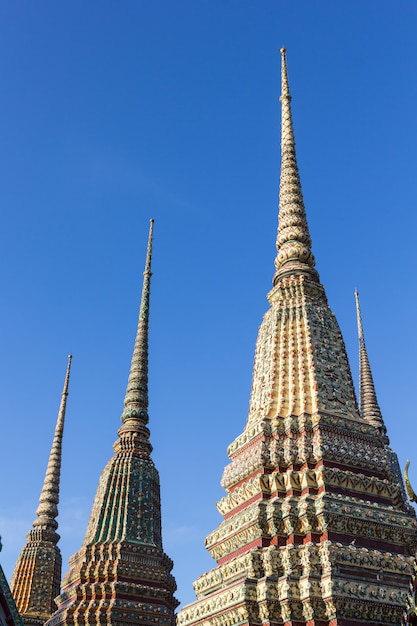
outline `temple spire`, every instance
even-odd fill
[[[384,424],[381,412],[376,395],[371,369],[365,343],[358,291],[354,292],[355,297],[357,317],[359,346],[359,359],[360,363],[359,380],[359,395],[360,411],[362,418],[381,429],[384,434],[386,433],[386,428]]]
[[[57,519],[58,511],[63,434],[70,375],[72,355],[69,355],[65,378],[54,436],[43,485],[40,496],[33,528],[27,535],[27,541],[18,558],[12,579],[12,591],[17,605],[26,625],[33,625],[42,624],[56,610],[54,599],[59,594],[62,562],[60,550],[57,545],[60,537],[56,532],[58,525]]]
[[[62,583],[62,594],[57,598],[58,610],[44,626],[70,626],[85,624],[89,626],[139,624],[143,626],[175,626],[175,612],[178,602],[174,596],[176,584],[171,572],[174,563],[163,551],[162,536],[159,475],[151,457],[150,432],[146,424],[148,420],[148,337],[153,221],[151,220],[149,233],[137,331],[122,416],[117,439],[113,446],[114,453],[101,474],[84,541],[80,549],[69,561],[70,568]]]
[[[67,400],[71,367],[72,355],[69,355],[64,383],[58,415],[54,436],[43,486],[39,501],[39,505],[36,512],[37,517],[33,523],[34,528],[39,527],[49,527],[55,530],[58,526],[56,519],[58,512],[60,477],[62,453],[62,443]]]
[[[124,410],[120,419],[124,422],[129,419],[140,419],[147,423],[148,419],[148,344],[150,289],[153,229],[154,220],[150,219],[150,224],[142,290],[137,331],[124,403]]]
[[[281,48],[282,66],[282,85],[281,89],[282,117],[281,146],[282,158],[281,169],[278,234],[277,239],[277,249],[278,253],[275,261],[276,271],[273,281],[275,285],[280,276],[290,273],[308,272],[318,282],[318,275],[314,268],[315,261],[311,248],[311,239],[307,222],[297,161],[291,111],[291,97],[289,87],[285,48]]]
[[[401,620],[416,535],[414,514],[406,504],[396,455],[388,446],[388,439],[371,421],[381,416],[376,401],[366,421],[359,414],[353,382],[342,334],[315,271],[295,154],[285,53],[282,49],[282,165],[278,243],[275,284],[268,294],[269,306],[258,329],[248,416],[245,427],[228,447],[229,464],[225,467],[221,483],[226,493],[216,505],[224,520],[207,536],[204,544],[217,564],[193,583],[197,599],[179,612],[176,626],[253,625],[317,626],[382,624],[396,626]]]

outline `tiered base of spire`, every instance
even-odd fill
[[[281,279],[270,295],[271,308],[266,315],[258,335],[249,418],[244,432],[229,447],[230,464],[225,468],[222,484],[228,493],[217,505],[225,520],[206,538],[206,546],[219,565],[194,582],[197,600],[179,612],[178,626],[225,626],[246,624],[252,626],[357,626],[365,624],[397,626],[401,621],[406,599],[416,540],[415,514],[406,502],[396,459],[381,431],[363,420],[357,411],[345,350],[338,325],[327,304],[322,287],[299,275]]]
[[[399,506],[401,499],[400,489],[385,477],[390,464],[384,450],[373,443],[369,427],[362,428],[358,423],[347,424],[333,416],[322,415],[314,417],[290,418],[281,424],[265,422],[262,429],[248,445],[258,450],[260,458],[264,448],[288,437],[303,444],[321,440],[323,447],[333,448],[333,458],[339,455],[331,434],[336,430],[353,457],[365,445],[376,453],[372,463],[363,462],[361,471],[334,461],[284,465],[274,470],[264,467],[237,485],[218,505],[225,520],[206,540],[207,547],[218,563],[217,567],[197,580],[194,586],[198,600],[180,611],[178,626],[226,626],[230,624],[302,626],[354,625],[363,623],[399,625],[402,618],[412,566],[415,535],[414,516]],[[369,467],[382,462],[378,471]]]
[[[122,417],[122,425],[118,431],[118,438],[113,447],[115,453],[101,475],[83,546],[70,560],[70,570],[63,580],[63,592],[57,599],[58,609],[46,626],[174,626],[177,601],[174,595],[176,584],[171,572],[173,564],[163,550],[162,542],[159,475],[151,458],[150,433],[146,425],[148,421],[148,329],[153,221],[151,219],[138,326]]]
[[[178,603],[174,596],[176,585],[171,572],[173,563],[162,549],[159,476],[150,455],[149,431],[143,422],[133,419],[126,421],[118,430],[119,438],[114,445],[115,453],[101,475],[83,546],[70,560],[70,570],[63,580],[63,593],[57,598],[58,610],[47,622],[47,626],[101,626],[105,624],[113,626],[175,626],[174,613]]]
[[[158,548],[130,543],[129,542],[85,546],[70,561],[71,570],[64,580],[64,591],[58,599],[59,611],[47,622],[48,626],[66,625],[77,626],[91,626],[109,624],[113,626],[143,625],[148,626],[175,626],[174,612],[178,603],[173,596],[176,587],[175,582],[169,572],[172,568],[172,561]]]

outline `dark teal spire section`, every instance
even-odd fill
[[[114,445],[114,454],[101,474],[82,548],[69,560],[70,570],[64,577],[61,594],[57,600],[58,609],[46,626],[99,626],[108,625],[175,626],[175,612],[178,602],[174,596],[176,585],[171,572],[173,563],[163,550],[162,541],[159,475],[151,457],[150,433],[147,426],[148,416],[148,336],[153,220],[151,220],[148,241],[137,331],[125,399],[125,407],[121,418],[123,423],[118,430],[118,438]]]
[[[121,417],[123,424],[118,431],[119,438],[114,445],[115,455],[108,463],[101,477],[86,536],[85,543],[104,543],[118,541],[138,542],[162,547],[159,484],[159,475],[150,456],[152,449],[149,430],[146,425],[148,420],[148,339],[152,243],[154,220],[150,220],[150,224],[137,331],[124,403],[125,407]]]

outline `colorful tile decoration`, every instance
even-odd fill
[[[270,308],[265,315],[257,339],[249,413],[244,430],[227,449],[230,460],[221,480],[227,494],[216,504],[224,520],[206,539],[206,547],[218,565],[194,582],[196,601],[178,612],[177,626],[358,626],[362,624],[392,626],[416,623],[415,598],[416,590],[415,555],[417,525],[414,511],[408,503],[395,453],[391,450],[377,399],[365,343],[358,294],[356,298],[358,319],[360,363],[360,407],[357,402],[343,339],[315,267],[296,157],[285,49],[282,53],[282,154],[276,270],[269,296]],[[148,424],[148,331],[153,221],[151,221],[137,334],[117,443],[112,457],[102,473],[83,545],[71,559],[56,606],[61,565],[56,528],[62,431],[69,374],[69,367],[53,446],[36,519],[18,561],[11,586],[26,626],[129,626],[175,626],[175,581],[171,574],[173,564],[162,548],[159,476],[151,458]]]
[[[361,399],[358,407],[343,339],[337,322],[329,307],[315,267],[296,158],[285,50],[282,50],[282,157],[276,267],[272,290],[268,295],[270,306],[261,324],[257,340],[249,414],[243,433],[228,447],[230,462],[223,473],[222,484],[227,493],[217,505],[224,519],[206,539],[206,547],[218,564],[194,583],[197,600],[179,611],[178,626],[279,626],[321,626],[398,625],[402,620],[416,545],[416,518],[406,497],[396,455],[391,450],[377,401],[364,340],[359,305],[357,300],[361,365]]]

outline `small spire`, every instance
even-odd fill
[[[359,377],[359,389],[360,411],[362,418],[380,428],[386,434],[386,428],[384,424],[381,412],[377,399],[370,365],[365,344],[359,298],[359,293],[355,290],[354,294],[355,296],[357,317],[359,346],[359,362],[360,366]]]
[[[308,227],[296,157],[295,143],[291,111],[291,97],[289,87],[286,60],[286,51],[283,47],[281,51],[282,63],[282,86],[280,99],[282,106],[281,151],[282,153],[279,212],[279,220],[277,242],[277,249],[278,253],[275,261],[276,271],[274,278],[274,285],[282,275],[292,271],[303,271],[313,275],[315,280],[319,280],[315,268],[315,260],[311,250],[311,240]]]
[[[23,616],[25,624],[33,625],[45,622],[56,609],[55,598],[59,594],[60,585],[62,557],[58,546],[59,536],[56,531],[58,527],[57,523],[62,450],[62,444],[72,356],[69,355],[63,390],[54,435],[43,486],[41,493],[33,527],[26,536],[27,542],[19,554],[13,574],[11,584],[12,591],[19,613]]]
[[[131,364],[124,404],[124,410],[121,417],[122,422],[132,419],[139,419],[146,423],[148,422],[148,339],[149,317],[150,289],[152,248],[153,228],[154,220],[150,219],[150,225],[145,266],[137,332]]]
[[[57,420],[54,436],[42,490],[39,501],[39,505],[36,512],[37,517],[33,524],[34,528],[41,526],[56,529],[58,525],[56,519],[58,514],[59,492],[62,451],[62,443],[69,383],[72,355],[69,355],[66,373]]]

